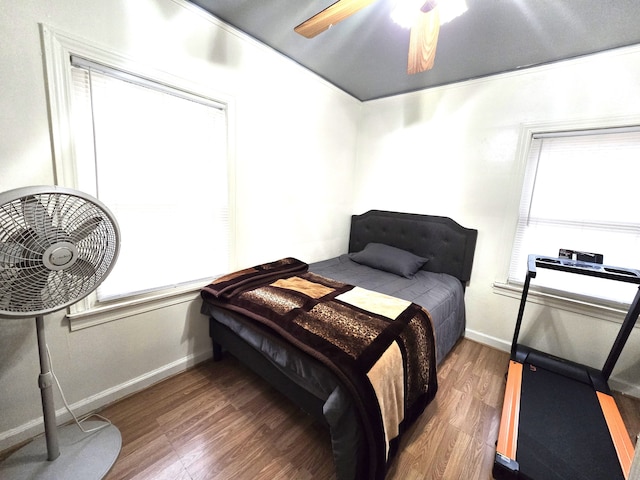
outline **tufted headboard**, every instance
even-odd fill
[[[446,273],[456,277],[465,285],[469,282],[471,273],[478,231],[463,227],[453,220],[446,217],[376,210],[372,210],[360,215],[352,215],[349,245],[349,252],[360,252],[368,243],[375,242],[390,245],[429,259],[422,269],[439,273]]]

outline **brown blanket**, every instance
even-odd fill
[[[437,391],[434,336],[429,313],[416,304],[325,278],[307,271],[307,264],[293,258],[286,258],[278,261],[256,266],[220,278],[202,289],[202,298],[207,302],[245,315],[269,327],[296,346],[329,367],[350,391],[361,417],[369,462],[359,470],[359,478],[382,479],[397,449],[400,435],[420,415]]]

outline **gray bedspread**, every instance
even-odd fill
[[[464,293],[461,282],[450,275],[419,270],[414,277],[410,279],[359,264],[351,260],[348,255],[344,255],[320,262],[310,264],[309,270],[314,273],[346,283],[393,296],[415,303],[424,307],[431,315],[436,335],[436,361],[438,365],[454,345],[465,329],[465,314]]]

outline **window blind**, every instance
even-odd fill
[[[102,301],[171,287],[215,276],[229,270],[229,202],[226,111],[217,102],[204,98],[194,98],[193,94],[124,73],[97,67],[88,62],[76,62],[72,70],[72,108],[76,165],[79,188],[94,192],[114,213],[120,226],[122,237],[120,256],[113,271],[97,291],[98,300]]]
[[[533,135],[528,156],[509,274],[509,283],[522,283],[526,273],[526,258],[529,253],[557,256],[560,248],[602,253],[606,264],[640,269],[640,215],[637,205],[638,179],[640,175],[640,128],[622,128]],[[631,286],[599,279],[567,277],[552,271],[540,281],[549,288],[620,302],[629,302],[633,297]]]

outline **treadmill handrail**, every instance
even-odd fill
[[[601,371],[604,381],[607,382],[640,314],[640,271],[623,267],[616,267],[586,262],[578,262],[567,259],[532,254],[528,255],[528,270],[523,289],[511,347],[511,359],[516,361],[518,346],[518,341],[531,279],[536,277],[537,268],[544,268],[562,271],[569,273],[592,276],[630,283],[639,284],[638,290],[627,312],[620,329]]]

